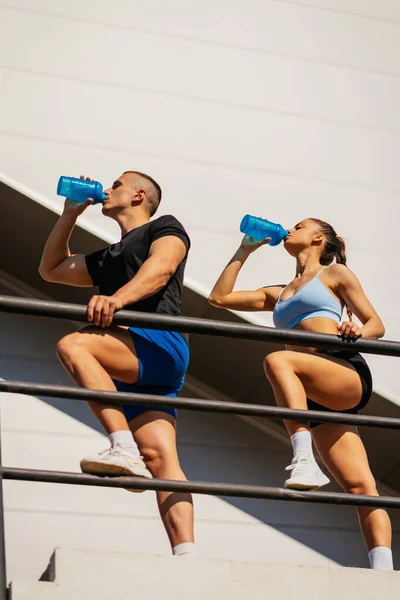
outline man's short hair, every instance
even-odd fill
[[[162,190],[159,184],[150,176],[142,172],[136,171],[126,171],[122,174],[130,174],[137,175],[144,178],[151,184],[146,192],[146,198],[147,204],[151,218],[154,215],[158,208],[161,201],[162,195]]]

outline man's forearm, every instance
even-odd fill
[[[59,265],[60,263],[71,255],[68,242],[76,222],[75,216],[62,214],[58,220],[50,234],[44,248],[39,269],[41,274],[49,273]]]
[[[170,266],[167,261],[162,260],[150,257],[143,264],[133,279],[118,290],[113,296],[117,299],[125,306],[139,301],[155,294],[166,285],[173,274]]]

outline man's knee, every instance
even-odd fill
[[[157,476],[159,473],[172,466],[179,466],[179,462],[177,454],[176,447],[170,447],[170,444],[163,444],[162,441],[157,443],[157,445],[153,446],[146,445],[145,447],[141,447],[140,451],[144,458],[147,467],[154,476]]]
[[[68,363],[72,361],[80,355],[85,349],[83,340],[79,333],[75,332],[76,333],[69,334],[60,339],[56,347],[57,354],[59,358],[62,363]]]

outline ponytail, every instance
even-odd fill
[[[336,236],[336,241],[337,245],[335,253],[336,263],[346,265],[346,252],[345,243],[342,237],[338,236]]]

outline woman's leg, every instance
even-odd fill
[[[270,382],[278,405],[284,407],[307,410],[307,397],[324,406],[338,411],[345,410],[355,407],[361,401],[362,389],[360,377],[353,367],[345,360],[303,352],[287,351],[279,351],[267,355],[264,361],[264,367],[266,375]],[[309,430],[309,425],[304,422],[288,420],[284,422],[289,434],[293,436],[296,432]]]
[[[313,440],[319,454],[330,472],[345,492],[375,496],[379,495],[376,488],[376,483],[370,469],[365,448],[356,427],[337,424],[323,424],[315,427],[312,431]],[[390,548],[392,535],[390,519],[386,511],[379,508],[357,507],[357,511],[360,525],[368,551],[379,547]],[[390,561],[386,567],[390,569]]]
[[[158,411],[147,411],[134,419],[130,423],[131,430],[138,444],[140,451],[144,458],[147,467],[154,477],[174,480],[187,481],[179,462],[176,445],[176,422],[174,416]],[[192,555],[194,548],[194,512],[191,494],[161,491],[156,494],[161,517],[169,539],[172,549],[180,545],[185,544],[184,550]]]
[[[290,351],[273,352],[265,358],[264,364],[265,372],[272,386],[278,406],[307,410],[307,397],[324,406],[339,410],[344,410],[354,407],[360,402],[362,394],[362,387],[360,377],[353,367],[347,361],[330,357],[324,357],[310,353]],[[316,489],[329,483],[329,479],[324,475],[315,460],[312,449],[312,440],[309,428],[309,423],[305,422],[286,420],[285,425],[290,436],[293,449],[293,459],[291,465],[286,469],[291,471],[291,475],[285,482],[285,487],[296,489]]]

